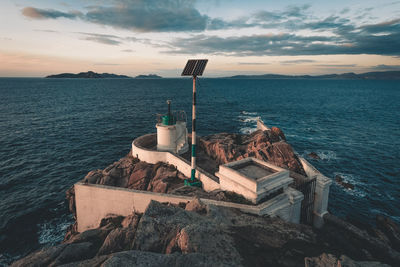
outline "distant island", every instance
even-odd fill
[[[400,79],[400,71],[384,71],[382,72],[370,72],[359,74],[352,73],[334,74],[318,75],[314,76],[308,75],[284,75],[274,74],[252,75],[237,75],[229,77],[224,78],[237,79],[374,79],[395,80]]]
[[[130,77],[125,75],[121,75],[105,73],[98,73],[91,71],[87,71],[89,72],[82,72],[77,74],[69,73],[65,73],[53,75],[46,76],[45,78],[132,78]]]
[[[151,74],[147,75],[139,75],[134,78],[138,79],[158,79],[162,78],[162,77],[155,74]]]
[[[45,78],[132,78],[132,77],[124,75],[120,75],[107,73],[97,73],[92,71],[89,71],[85,72],[81,72],[77,74],[71,73],[64,73],[46,76]],[[139,75],[134,78],[136,79],[158,79],[162,78],[162,77],[155,74],[150,74],[146,75]]]

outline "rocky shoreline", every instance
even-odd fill
[[[400,262],[400,227],[388,218],[381,216],[376,217],[376,228],[364,228],[328,214],[324,217],[326,223],[320,230],[307,225],[289,223],[277,218],[272,218],[247,214],[234,209],[219,207],[202,203],[198,198],[206,198],[248,204],[244,198],[236,194],[219,190],[207,192],[199,188],[184,187],[183,182],[186,177],[173,166],[163,163],[152,164],[140,161],[130,154],[104,169],[89,172],[83,180],[84,183],[108,185],[155,192],[188,195],[194,198],[188,204],[174,205],[152,201],[143,214],[133,212],[128,217],[112,216],[103,219],[97,228],[80,233],[76,232],[76,223],[70,226],[62,243],[56,246],[37,251],[13,263],[12,266],[195,266],[389,266],[397,266]],[[291,176],[302,180],[306,175],[299,160],[280,129],[274,127],[268,131],[258,131],[249,135],[230,134],[224,133],[203,137],[199,143],[204,154],[220,164],[250,156],[269,161],[281,167],[291,170]],[[74,191],[73,187],[66,192],[71,213],[75,215],[75,206]]]
[[[288,223],[278,218],[261,217],[247,214],[231,209],[202,204],[199,200],[195,198],[185,206],[178,206],[152,201],[143,214],[133,213],[128,217],[116,216],[104,218],[98,228],[67,236],[62,244],[35,252],[16,262],[11,266],[215,266],[386,266],[390,265],[395,266],[400,262],[399,241],[399,228],[389,218],[377,217],[377,227],[372,234],[332,215],[325,216],[326,223],[324,227],[318,230],[306,225]]]

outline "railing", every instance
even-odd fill
[[[303,193],[304,197],[301,204],[301,215],[300,222],[304,224],[312,225],[313,223],[313,216],[315,193],[316,181],[316,177],[314,177],[314,178],[300,182],[296,183],[295,188],[299,191]]]
[[[177,111],[173,111],[172,113],[173,121],[174,123],[179,121],[187,123],[187,116],[185,111],[183,110],[179,110]],[[156,114],[156,119],[157,123],[162,123],[162,120],[163,116],[169,115],[167,114]]]

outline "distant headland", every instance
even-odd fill
[[[45,78],[132,78],[130,77],[125,75],[121,75],[105,73],[98,73],[91,71],[87,71],[89,72],[81,72],[77,74],[69,73],[64,73],[53,75],[46,76]]]
[[[162,77],[155,74],[151,74],[147,75],[139,75],[134,78],[138,79],[158,79],[162,78]]]
[[[400,71],[384,71],[382,72],[369,72],[360,74],[352,73],[334,74],[318,75],[314,76],[310,75],[285,75],[273,74],[251,75],[237,75],[229,77],[224,78],[241,79],[370,79],[395,80],[400,79]]]
[[[92,71],[89,71],[85,72],[81,72],[77,74],[71,73],[64,73],[46,76],[45,78],[132,78],[132,77],[124,75],[120,75],[107,73],[97,73]],[[155,74],[151,74],[147,75],[139,75],[134,78],[138,79],[157,79],[162,78],[162,77]]]

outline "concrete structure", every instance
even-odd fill
[[[76,208],[78,232],[96,228],[98,227],[102,219],[111,215],[120,215],[125,216],[129,215],[133,212],[143,213],[151,201],[168,202],[176,204],[182,203],[186,203],[193,199],[192,197],[158,193],[128,189],[124,188],[92,184],[86,184],[79,182],[74,185],[75,192]],[[299,192],[289,187],[285,193],[258,205],[247,205],[201,198],[202,203],[223,207],[235,208],[247,213],[258,215],[278,216],[287,221],[295,223],[299,223],[300,217],[300,208],[303,195]]]
[[[189,162],[178,155],[166,151],[166,152],[159,151],[154,149],[156,146],[156,134],[149,134],[136,138],[132,143],[132,155],[138,158],[143,161],[154,164],[158,162],[164,162],[176,166],[178,171],[182,172],[185,176],[190,177],[191,173],[191,166],[190,162]],[[208,173],[201,168],[197,167],[196,178],[200,180],[203,185],[203,189],[208,192],[213,190],[220,189],[219,179],[213,175]]]
[[[312,165],[308,161],[302,157],[296,152],[297,155],[300,160],[305,171],[308,177],[316,177],[316,185],[314,199],[314,220],[313,225],[318,228],[322,226],[324,222],[322,217],[329,211],[327,211],[329,195],[330,185],[332,184],[332,180],[325,176],[321,173]],[[261,119],[257,119],[257,129],[262,130],[270,130],[270,128],[265,125]]]
[[[219,166],[219,172],[215,174],[220,178],[220,185],[222,190],[231,191],[238,193],[254,203],[260,203],[260,201],[280,190],[285,190],[293,181],[293,179],[289,177],[289,171],[258,159],[249,157],[244,159]]]
[[[313,166],[306,160],[303,157],[299,156],[299,158],[308,177],[316,177],[315,199],[314,200],[314,220],[313,225],[318,228],[322,227],[323,223],[324,223],[323,216],[327,213],[330,185],[332,184],[332,180],[325,176],[321,173]]]
[[[289,175],[289,171],[260,160],[252,158],[247,158],[219,166],[219,171],[215,176],[197,167],[196,172],[196,178],[202,182],[203,189],[208,192],[219,189],[232,191],[241,194],[257,205],[247,205],[207,199],[200,199],[206,204],[239,209],[244,212],[260,215],[278,216],[287,221],[299,224],[303,197],[302,193],[288,186],[293,180]],[[163,194],[146,191],[141,191],[115,187],[91,184],[85,184],[78,182],[75,186],[75,195],[78,230],[80,232],[98,227],[101,219],[110,215],[119,215],[126,216],[134,212],[144,212],[151,200],[162,202],[168,202],[176,204],[190,201],[192,197],[168,194]],[[188,178],[191,174],[191,164],[168,147],[162,147],[173,139],[170,134],[165,134],[166,141],[155,134],[148,134],[135,139],[132,143],[132,155],[143,161],[154,164],[161,161],[173,165]],[[316,186],[314,204],[314,225],[318,227],[323,224],[323,216],[327,213],[330,179],[324,176],[303,158],[299,156],[304,169],[308,177],[316,177]],[[270,129],[260,120],[256,123],[258,128],[264,130]],[[169,127],[164,127],[161,131],[169,131]],[[168,142],[166,135],[170,138]]]
[[[186,122],[181,121],[177,121],[174,125],[165,125],[162,123],[156,123],[157,133],[157,151],[168,151],[174,153],[181,154],[187,152],[189,147],[187,141],[187,133]]]

